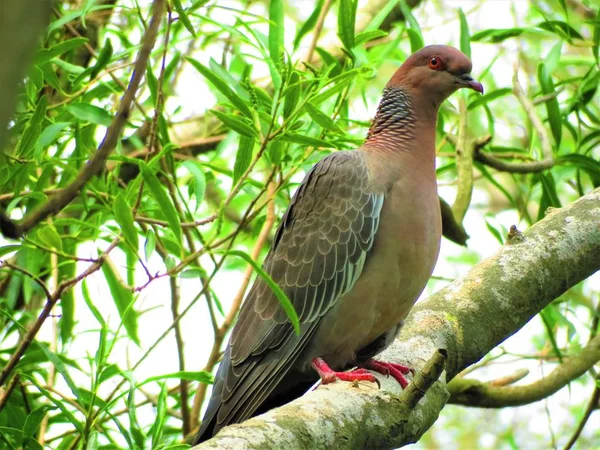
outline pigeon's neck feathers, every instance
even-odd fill
[[[384,90],[373,122],[368,132],[364,147],[377,148],[396,153],[412,153],[416,151],[430,153],[434,151],[435,141],[435,130],[438,107],[433,102],[422,101],[421,96],[412,95],[407,89],[401,86],[388,85]]]

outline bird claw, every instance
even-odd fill
[[[382,374],[387,376],[391,376],[396,379],[403,389],[405,389],[409,382],[404,376],[405,374],[412,373],[414,374],[414,369],[406,366],[394,363],[380,361],[374,359],[370,359],[365,363],[365,367]]]
[[[378,382],[375,376],[370,373],[366,369],[362,368],[357,369],[350,372],[337,372],[331,369],[322,358],[316,358],[312,360],[312,365],[319,375],[321,379],[322,384],[328,384],[337,380],[354,382],[361,381]]]

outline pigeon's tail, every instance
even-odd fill
[[[267,397],[251,414],[252,417],[290,402],[303,395],[318,379],[315,373],[310,372],[308,374],[291,371],[290,370],[276,386]],[[225,378],[231,364],[228,346],[225,352],[221,363],[216,375],[211,397],[200,428],[192,444],[197,445],[213,437],[221,428],[232,423],[236,423],[240,419],[235,416],[232,422],[222,423],[218,423],[217,419],[219,411],[222,406],[222,392],[224,388]]]

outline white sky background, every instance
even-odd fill
[[[535,448],[541,441],[551,446],[547,408],[552,412],[552,426],[560,448],[575,428],[577,419],[568,408],[573,404],[580,404],[592,391],[587,377],[585,387],[577,382],[545,401],[519,408],[508,408],[499,412],[478,409],[462,410],[465,426],[488,430],[480,443],[480,448],[494,448],[497,432],[513,427],[518,448]],[[498,0],[485,2],[485,8],[478,8],[471,14],[467,14],[481,1],[445,0],[445,17],[439,17],[438,9],[430,0],[413,12],[422,28],[426,44],[441,43],[459,46],[459,28],[456,11],[461,6],[465,12],[472,32],[487,28],[508,28],[516,25],[511,8],[519,15],[530,7],[527,1]],[[136,305],[137,311],[148,310],[140,319],[139,337],[144,347],[141,351],[132,344],[117,346],[111,359],[123,369],[139,358],[171,322],[169,285],[167,279],[157,279],[143,292]],[[205,303],[202,298],[182,322],[187,365],[187,370],[202,370],[211,348],[213,333]],[[178,119],[202,114],[214,104],[214,97],[199,74],[189,64],[182,75],[176,97],[170,98],[166,106],[170,109],[181,107]],[[465,223],[470,237],[468,250],[480,260],[494,253],[500,246],[486,228],[483,215],[489,202],[487,190],[476,190]],[[97,324],[84,303],[79,285],[75,290],[77,298],[77,338],[68,353],[86,368],[85,355],[93,357],[97,350],[98,334],[85,331],[97,328]],[[177,353],[173,335],[166,338],[134,374],[137,380],[178,370]],[[524,360],[517,363],[500,364],[474,375],[481,379],[493,379],[513,373],[518,368],[528,368],[532,373],[522,381],[528,384],[552,369],[550,364],[542,366],[534,360]],[[116,328],[119,317],[101,271],[87,278],[91,295],[97,305],[102,305],[101,312],[111,318],[112,329]],[[470,270],[470,265],[453,263],[451,258],[460,256],[464,250],[444,239],[441,253],[434,275],[454,278]],[[533,353],[539,349],[534,344],[533,336],[543,335],[543,327],[537,318],[503,344],[507,350],[517,353]],[[217,293],[226,311],[241,282],[242,272],[222,271],[213,280],[212,287]],[[504,81],[501,86],[510,86],[518,39],[502,42],[503,55],[494,66],[494,79]],[[436,439],[445,450],[458,449],[458,442],[444,425],[451,419],[456,407],[446,407],[434,427]],[[497,49],[493,45],[472,43],[473,74],[475,78],[496,57]],[[182,310],[201,288],[198,280],[181,279]],[[496,221],[507,228],[518,223],[517,211],[507,211],[495,216]],[[366,111],[360,102],[352,112],[354,118],[366,120],[374,115],[375,102]],[[299,15],[308,17],[314,6],[314,1],[295,1]],[[584,431],[585,436],[600,428],[600,413],[594,413]],[[154,410],[148,406],[137,411],[141,423],[152,423]],[[98,246],[94,243],[80,247],[80,256],[96,256]],[[455,190],[454,186],[440,186],[440,193],[448,202],[453,200]],[[51,321],[46,321],[38,338],[44,340],[51,340]],[[162,261],[156,256],[148,263],[151,271],[163,271]],[[212,56],[218,59],[221,53],[210,54],[204,51],[193,56],[204,63]],[[286,30],[286,41],[290,50],[296,29],[290,25]],[[116,251],[110,255],[118,266],[126,266],[123,255]],[[336,32],[336,15],[330,14],[325,28]],[[105,383],[103,392],[107,394],[117,383],[117,378]],[[264,5],[256,4],[250,11],[266,16]],[[74,380],[84,388],[89,381],[85,373]],[[512,133],[507,125],[497,124],[496,133]],[[223,22],[232,23],[232,13],[221,10]],[[143,270],[136,273],[138,286],[146,281]],[[429,287],[424,297],[443,285],[438,282]],[[148,391],[157,392],[156,382],[145,386]],[[589,322],[589,317],[577,317],[583,326]],[[596,273],[594,285],[597,293],[600,277]],[[59,376],[59,388],[69,392]],[[237,6],[235,2],[223,1],[218,4]],[[541,440],[531,438],[532,434],[544,436]],[[261,75],[257,66],[253,75]],[[310,35],[303,43],[308,47]],[[78,273],[86,267],[80,263]],[[425,448],[417,443],[412,448]],[[373,81],[382,85],[386,80]],[[402,46],[408,51],[408,43]],[[170,379],[169,386],[176,384]]]

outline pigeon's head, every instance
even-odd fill
[[[431,45],[423,48],[411,55],[401,66],[388,83],[388,87],[401,87],[413,95],[424,96],[439,105],[455,91],[462,88],[469,88],[483,94],[483,85],[471,77],[472,64],[470,60],[465,54],[453,47],[441,45]]]

